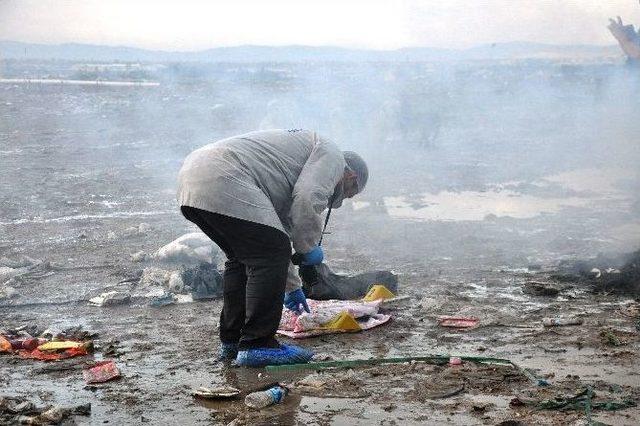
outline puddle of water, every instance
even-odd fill
[[[540,185],[559,184],[566,189],[583,192],[589,196],[553,197],[539,197],[522,193],[509,189],[504,189],[504,184],[487,191],[463,191],[459,192],[443,191],[436,194],[425,193],[411,200],[404,196],[383,198],[388,214],[392,217],[402,219],[425,221],[480,221],[490,214],[499,217],[506,216],[521,219],[533,218],[542,214],[554,214],[568,207],[585,207],[602,200],[626,200],[629,194],[617,187],[617,183],[622,179],[635,177],[633,171],[622,169],[581,169],[545,177],[534,184]]]
[[[416,220],[465,221],[483,221],[487,215],[506,216],[522,219],[531,218],[544,213],[555,213],[567,207],[578,207],[585,206],[591,201],[588,199],[575,197],[563,198],[540,198],[528,195],[524,195],[511,190],[495,190],[486,192],[470,191],[456,192],[444,191],[437,194],[424,194],[419,198],[419,202],[422,207],[415,208],[413,203],[408,202],[405,197],[384,197],[384,203],[390,216],[394,218]]]

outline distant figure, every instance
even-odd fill
[[[329,206],[340,207],[344,198],[350,198],[363,190],[368,180],[368,167],[359,155],[349,151],[342,152],[335,144],[320,137],[314,132],[303,130],[270,130],[254,132],[222,140],[194,151],[186,158],[179,174],[177,196],[183,215],[197,226],[222,249],[226,256],[223,286],[223,307],[220,318],[221,359],[235,359],[239,366],[256,366],[308,362],[314,354],[300,347],[280,345],[274,337],[281,318],[283,300],[287,308],[296,312],[309,311],[299,278],[291,259],[291,244],[303,266],[317,265],[323,261],[323,253],[319,243],[323,227],[322,212]]]

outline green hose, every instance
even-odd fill
[[[349,368],[385,364],[394,364],[412,362],[421,362],[438,365],[446,365],[451,357],[450,355],[434,355],[430,356],[399,357],[391,358],[380,358],[353,360],[336,361],[314,362],[302,364],[278,365],[265,366],[267,372],[310,370],[317,370],[333,368]],[[472,356],[460,356],[459,358],[465,361],[487,364],[513,365],[510,360],[497,358]]]

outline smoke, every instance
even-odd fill
[[[640,76],[636,70],[613,62],[574,63],[540,59],[511,61],[243,63],[233,64],[168,63],[143,66],[144,76],[160,83],[159,87],[101,87],[61,85],[0,85],[2,124],[1,211],[4,224],[34,216],[48,219],[76,214],[101,214],[114,208],[129,211],[170,211],[174,207],[175,178],[183,158],[192,150],[211,141],[253,130],[271,128],[312,128],[344,148],[358,151],[370,164],[371,177],[366,193],[334,215],[328,249],[354,251],[378,264],[411,261],[433,263],[442,258],[454,258],[464,262],[526,262],[549,255],[578,255],[615,248],[618,227],[637,225],[639,148]],[[537,197],[546,202],[543,209],[520,218],[507,208],[491,207],[483,221],[459,221],[446,217],[409,221],[388,215],[393,202],[405,203],[418,219],[431,202],[445,203],[449,195],[508,190],[502,203],[521,196]],[[43,77],[78,78],[78,63],[14,61],[3,66],[6,77],[28,75]],[[582,188],[556,177],[573,170],[601,170],[615,189],[603,192],[597,182]],[[575,207],[564,208],[561,200],[570,197],[587,201],[571,203]],[[183,223],[175,208],[174,224]]]

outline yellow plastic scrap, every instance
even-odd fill
[[[362,300],[368,302],[375,301],[381,299],[385,300],[395,298],[395,295],[383,285],[379,284],[374,284]]]
[[[38,350],[43,351],[54,351],[75,348],[79,348],[84,346],[84,342],[68,341],[51,341],[38,346]]]
[[[355,318],[347,312],[342,311],[338,314],[327,323],[323,324],[322,328],[325,329],[335,330],[352,331],[358,331],[363,330]]]

